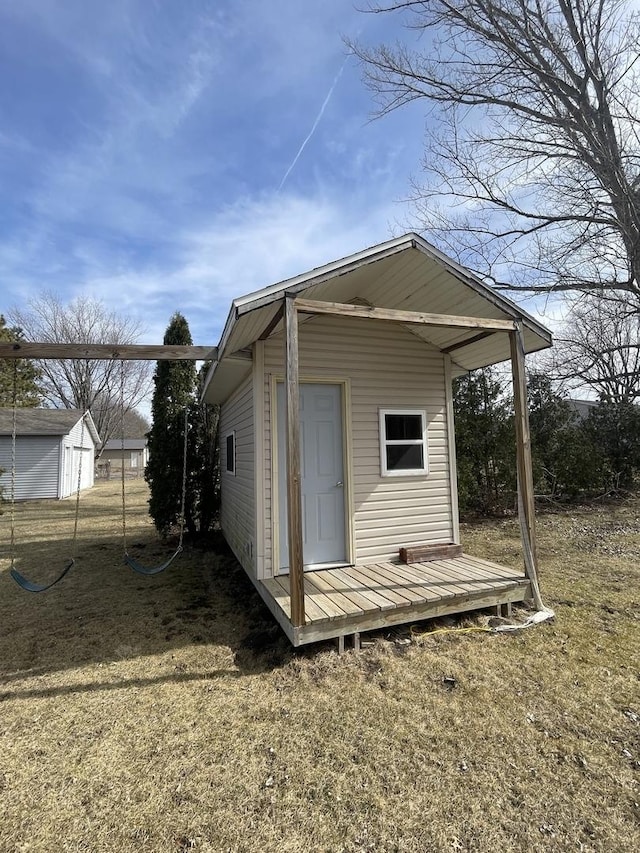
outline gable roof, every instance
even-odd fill
[[[283,296],[288,293],[312,299],[345,303],[354,302],[401,310],[522,321],[526,353],[552,346],[551,333],[536,319],[415,233],[410,233],[233,300],[218,349],[218,361],[213,364],[206,379],[203,395],[210,402],[221,402],[250,371],[250,359],[242,351],[253,344],[276,319]],[[456,347],[451,353],[453,376],[460,375],[474,369],[503,361],[510,357],[509,338],[503,332],[479,339],[463,329],[414,326],[412,332],[441,350]],[[465,346],[455,346],[466,340]]]
[[[16,434],[22,436],[38,436],[47,435],[60,436],[67,435],[79,422],[83,416],[83,411],[75,409],[55,409],[33,408],[24,407],[16,409]],[[11,435],[13,431],[13,408],[0,408],[0,435]],[[95,444],[100,443],[100,438],[91,415],[87,412],[85,422]]]

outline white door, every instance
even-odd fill
[[[342,410],[341,386],[322,383],[300,383],[300,406],[303,554],[305,570],[333,564],[345,564],[346,558]],[[286,421],[284,383],[277,384],[278,477],[279,513],[279,566],[281,572],[288,569],[288,542],[285,433]]]
[[[93,460],[91,450],[87,448],[73,447],[73,469],[72,478],[70,486],[69,495],[77,493],[78,487],[78,481],[80,476],[80,488],[84,489],[92,486],[92,470]],[[80,465],[83,466],[80,472]]]

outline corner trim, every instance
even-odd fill
[[[452,527],[452,540],[454,544],[460,544],[460,535],[458,493],[456,449],[452,380],[451,357],[447,354],[443,355],[447,426],[449,473],[449,478],[451,501]]]

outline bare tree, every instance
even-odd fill
[[[600,300],[590,294],[576,302],[570,310],[564,327],[556,338],[556,346],[547,361],[547,375],[564,381],[571,385],[587,386],[595,390],[602,401],[617,403],[628,403],[640,398],[640,314],[627,309],[624,304]]]
[[[54,407],[90,410],[103,444],[120,429],[120,394],[121,370],[124,370],[124,409],[128,411],[135,408],[149,392],[150,368],[148,362],[124,361],[96,361],[77,359],[43,360],[37,363],[42,375],[40,384],[44,400]],[[14,309],[10,312],[11,321],[21,328],[27,340],[50,343],[95,343],[120,345],[133,343],[140,337],[141,329],[139,322],[108,310],[101,301],[88,297],[79,297],[66,305],[53,293],[45,292],[30,301],[26,310]]]
[[[117,431],[119,437],[122,432],[125,438],[144,438],[151,428],[151,425],[147,418],[133,408],[125,412],[123,429],[121,430],[119,425]]]
[[[377,99],[379,117],[416,100],[428,103],[425,181],[415,185],[414,201],[421,225],[446,249],[499,285],[532,293],[554,290],[595,291],[640,308],[640,139],[638,114],[640,30],[637,13],[623,0],[392,0],[367,10],[377,14],[404,14],[407,27],[419,36],[417,50],[401,43],[370,48],[351,42],[350,47],[363,63],[365,78]],[[503,265],[509,264],[511,282],[504,282]]]

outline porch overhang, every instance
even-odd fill
[[[238,388],[250,373],[252,368],[252,356],[250,351],[242,351],[226,357],[219,361],[215,361],[210,368],[207,376],[203,397],[208,403],[215,404],[224,402],[236,388]]]
[[[461,327],[450,324],[412,326],[412,332],[429,344],[450,355],[454,377],[478,368],[508,360],[510,355],[509,336],[481,326],[480,321],[521,321],[525,352],[530,353],[552,346],[551,333],[538,321],[508,299],[494,291],[476,276],[440,252],[417,234],[409,234],[234,300],[219,345],[219,360],[210,371],[202,391],[206,402],[223,402],[234,388],[235,367],[225,363],[258,340],[283,329],[282,306],[285,293],[299,300],[344,304],[443,316],[476,318],[478,324]]]

